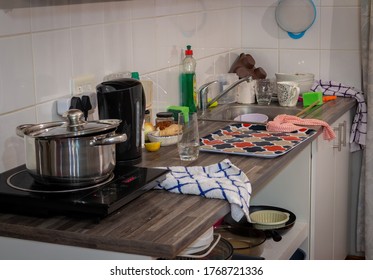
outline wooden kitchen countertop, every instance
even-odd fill
[[[219,219],[230,211],[230,206],[226,201],[215,199],[208,199],[197,196],[174,194],[159,190],[151,190],[122,208],[117,212],[97,223],[87,219],[78,219],[59,216],[51,218],[30,217],[11,214],[0,214],[0,236],[97,249],[158,257],[171,258],[175,256],[209,228]],[[197,160],[187,164],[204,166],[219,162],[227,158],[247,174],[251,182],[254,192],[261,188],[288,164],[310,141],[306,141],[285,155],[272,159],[268,159],[211,153],[201,153]],[[143,158],[139,166],[150,167],[155,167],[175,165],[187,165],[179,160],[176,146],[163,147],[157,152],[143,152]],[[337,100],[328,102],[308,117],[319,118],[331,124],[347,111],[355,106],[355,100],[346,98],[338,98]],[[200,136],[205,135],[226,125],[226,123],[205,121],[200,123]]]

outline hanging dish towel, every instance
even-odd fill
[[[323,93],[323,95],[335,96],[351,98],[355,98],[358,104],[356,112],[354,118],[351,130],[350,139],[350,150],[355,151],[363,149],[366,144],[367,122],[367,106],[364,95],[363,93],[358,91],[353,87],[348,86],[332,81],[325,81],[319,80],[315,82],[311,88],[312,91],[318,91]]]
[[[332,140],[336,137],[334,132],[332,128],[325,122],[321,120],[315,119],[304,119],[290,115],[282,114],[275,117],[273,121],[269,121],[267,124],[267,131],[284,132],[290,132],[298,130],[302,128],[295,124],[309,126],[323,126],[323,135],[324,139],[328,140]]]
[[[239,221],[244,215],[250,222],[249,213],[249,204],[252,190],[250,182],[245,173],[238,168],[227,159],[226,159],[218,163],[204,167],[202,166],[195,166],[189,167],[179,166],[167,167],[171,172],[166,177],[156,188],[165,190],[176,193],[198,195],[207,198],[223,199],[228,201],[231,206],[231,213],[232,217],[235,221]]]

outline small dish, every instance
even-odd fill
[[[234,118],[234,121],[239,121],[251,123],[266,123],[268,120],[268,116],[263,114],[255,113],[251,113],[249,114],[245,114],[237,116],[239,117]]]
[[[290,213],[274,210],[260,210],[254,212],[250,214],[250,217],[254,227],[262,230],[275,229],[283,227],[289,219],[290,217]]]
[[[152,131],[154,132],[149,132],[147,135],[150,142],[158,142],[162,143],[159,145],[164,146],[168,146],[176,144],[179,140],[179,137],[182,135],[166,136],[158,136],[158,131]]]

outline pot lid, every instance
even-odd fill
[[[83,112],[77,109],[70,109],[63,115],[68,121],[54,122],[50,122],[32,125],[25,125],[22,130],[24,135],[27,135],[36,138],[66,138],[71,137],[84,136],[92,134],[103,133],[117,128],[121,121],[116,119],[112,119],[91,121],[88,122],[84,121],[84,116]]]

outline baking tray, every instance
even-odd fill
[[[235,123],[218,130],[200,139],[200,151],[230,154],[268,158],[274,158],[283,155],[311,137],[316,131],[312,129],[304,128],[291,132],[268,132],[265,125],[245,123]]]

